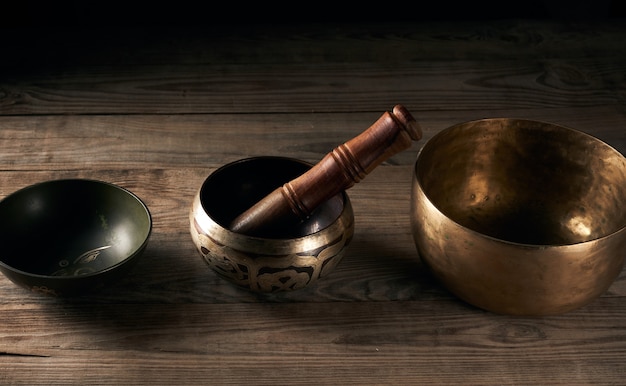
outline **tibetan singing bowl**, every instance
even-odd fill
[[[209,267],[220,276],[237,285],[256,292],[274,292],[294,290],[310,285],[331,272],[340,261],[353,236],[354,230],[354,216],[350,201],[346,193],[342,192],[321,204],[304,222],[287,228],[276,228],[267,233],[252,236],[231,231],[227,226],[237,216],[278,187],[309,170],[312,165],[296,159],[266,156],[244,159],[227,164],[214,171],[204,182],[195,196],[190,212],[190,231],[195,246]]]
[[[146,247],[152,226],[151,216],[147,208],[138,197],[123,188],[104,182],[80,179],[67,179],[42,182],[16,191],[0,201],[0,243],[2,250],[0,257],[0,271],[15,283],[38,293],[57,296],[69,296],[82,295],[111,284],[129,271]]]
[[[583,306],[606,291],[621,272],[626,251],[626,160],[618,151],[594,137],[575,130],[548,123],[516,119],[486,119],[456,125],[436,134],[418,154],[413,177],[411,203],[411,219],[413,235],[419,255],[441,282],[454,294],[474,306],[497,313],[517,315],[544,315],[564,313]]]

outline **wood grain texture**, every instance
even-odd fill
[[[524,109],[619,104],[625,96],[619,90],[626,62],[620,53],[623,24],[619,22],[554,24],[509,21],[497,23],[424,23],[327,27],[320,25],[232,28],[201,30],[86,30],[78,34],[72,29],[56,31],[14,31],[12,35],[25,37],[8,42],[6,59],[1,65],[7,68],[0,76],[0,104],[3,114],[137,114],[224,113],[340,111],[380,111],[390,104],[403,103],[412,111],[475,109]]]
[[[626,379],[626,270],[605,294],[587,306],[564,315],[538,318],[512,317],[485,312],[458,300],[433,279],[417,254],[409,227],[410,178],[419,149],[437,132],[456,123],[489,117],[513,117],[550,121],[590,133],[626,153],[626,54],[623,49],[626,23],[613,21],[598,23],[509,20],[480,23],[315,24],[232,28],[84,31],[13,31],[0,65],[0,198],[32,183],[59,178],[92,178],[119,184],[143,198],[153,215],[154,229],[145,254],[134,269],[114,286],[89,296],[60,300],[31,293],[0,277],[0,385],[165,384],[274,385],[278,384],[429,385],[619,385]],[[354,137],[397,103],[407,106],[424,129],[424,139],[380,165],[364,181],[349,190],[357,224],[354,240],[336,270],[308,289],[278,294],[256,294],[235,287],[210,271],[194,247],[189,231],[188,213],[193,196],[207,175],[227,162],[258,155],[282,155],[317,162],[334,147]]]
[[[42,74],[30,75],[27,79],[1,82],[0,106],[5,114],[146,114],[239,113],[329,112],[381,111],[401,102],[413,112],[437,110],[479,110],[530,109],[616,105],[623,101],[624,95],[616,88],[626,67],[625,61],[598,62],[587,58],[539,58],[500,60],[471,60],[402,62],[397,64],[357,63],[234,64],[229,66],[212,64],[184,66],[185,71],[175,71],[173,65],[143,65],[121,70],[115,67],[88,66],[68,71],[64,69],[48,70]]]
[[[620,383],[624,374],[623,363],[617,354],[623,346],[625,336],[611,327],[624,311],[619,302],[601,303],[584,311],[577,311],[567,317],[556,317],[537,320],[490,315],[458,304],[452,305],[441,302],[361,302],[330,308],[325,304],[242,304],[192,305],[116,304],[81,306],[62,304],[50,304],[14,309],[7,349],[0,361],[23,372],[20,379],[26,382],[61,384],[69,379],[85,383],[118,384],[122,382],[167,384],[184,374],[185,383],[202,384],[218,378],[221,383],[288,384],[334,383],[342,379],[348,384],[422,383],[507,384],[529,383],[529,378],[552,384],[571,384]],[[35,336],[18,332],[22,323],[31,323],[38,332]],[[31,370],[43,367],[47,370],[45,375]],[[70,332],[61,327],[67,324],[73,327]]]

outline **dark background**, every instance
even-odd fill
[[[126,52],[133,52],[128,47],[164,41],[175,34],[182,34],[192,39],[201,36],[219,38],[222,34],[246,36],[262,33],[285,34],[307,28],[308,23],[327,23],[333,26],[347,24],[368,28],[379,22],[385,28],[392,27],[394,22],[425,24],[429,22],[476,23],[484,21],[522,19],[578,21],[607,22],[626,26],[626,0],[598,0],[594,1],[568,0],[448,1],[444,0],[400,2],[381,1],[360,3],[324,0],[292,3],[263,1],[243,2],[234,0],[210,1],[171,0],[167,2],[122,0],[83,0],[61,1],[23,0],[7,2],[0,8],[0,30],[3,40],[0,50],[0,78],[15,77],[30,73],[35,69],[72,64],[78,59],[97,53],[102,56],[126,46]]]
[[[379,2],[306,1],[294,2],[249,1],[245,2],[233,0],[212,1],[171,0],[166,2],[150,1],[95,0],[57,1],[23,0],[4,3],[0,14],[1,24],[6,27],[21,27],[122,26],[148,26],[165,25],[188,26],[206,26],[258,24],[295,24],[307,22],[363,22],[469,20],[487,20],[516,18],[588,20],[623,18],[626,14],[624,0],[609,0],[583,1],[579,0],[475,1],[440,1]]]

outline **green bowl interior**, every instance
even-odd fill
[[[1,262],[12,269],[27,274],[48,276],[69,277],[96,274],[116,266],[143,249],[151,231],[151,219],[148,209],[136,196],[121,188],[111,184],[87,180],[58,180],[41,183],[25,188],[10,195],[0,202],[0,244],[2,248]]]

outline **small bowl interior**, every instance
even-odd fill
[[[561,245],[585,242],[611,234],[626,226],[626,179],[624,157],[611,147],[593,137],[578,131],[542,122],[510,119],[489,119],[457,125],[441,132],[423,147],[416,164],[416,178],[429,200],[445,215],[462,226],[492,237],[516,243],[543,245]]]
[[[2,263],[14,269],[30,274],[48,276],[79,276],[97,273],[108,269],[122,262],[144,246],[151,231],[151,219],[148,210],[139,199],[126,190],[107,183],[87,180],[60,180],[41,183],[25,188],[10,195],[0,202],[0,244],[3,248]]]
[[[233,162],[222,167],[213,172],[204,182],[200,191],[200,198],[204,211],[216,222],[225,228],[234,218],[255,204],[272,191],[307,171],[312,165],[295,159],[280,157],[254,157]],[[284,239],[302,237],[319,231],[331,225],[341,214],[344,207],[343,195],[339,194],[328,200],[317,208],[307,220],[294,227],[260,235],[266,238]]]

